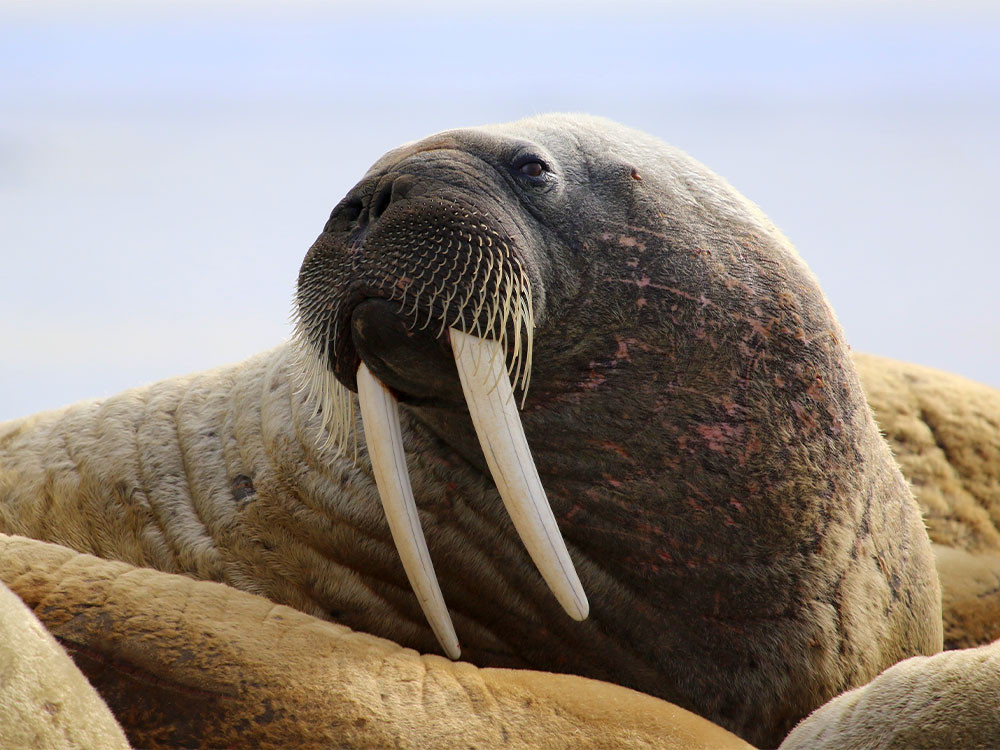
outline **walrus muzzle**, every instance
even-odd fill
[[[391,173],[363,181],[334,210],[324,232],[310,250],[300,271],[297,296],[299,340],[311,391],[334,443],[345,451],[352,438],[353,401],[348,391],[356,391],[373,472],[395,545],[411,585],[431,627],[446,654],[456,659],[461,651],[440,590],[421,527],[405,461],[397,401],[420,403],[451,402],[454,393],[463,396],[493,479],[518,534],[550,589],[571,618],[585,620],[590,608],[539,479],[518,414],[515,385],[524,393],[528,386],[534,323],[530,278],[501,211],[484,206],[450,186],[417,180],[410,174]]]

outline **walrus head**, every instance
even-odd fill
[[[422,508],[449,502],[478,476],[497,489],[462,499],[475,509],[502,499],[527,550],[563,608],[579,623],[555,621],[531,588],[472,615],[497,632],[514,629],[525,664],[616,681],[673,700],[759,743],[773,742],[813,707],[903,657],[935,649],[932,619],[937,593],[929,547],[915,505],[872,420],[838,326],[814,279],[790,245],[754,205],[688,156],[644,134],[595,118],[544,116],[508,125],[450,131],[393,150],[380,159],[338,205],[303,263],[297,286],[298,338],[314,397],[333,441],[350,452],[353,392],[357,390],[372,468],[407,575],[445,652],[457,658],[458,643],[422,536],[403,451],[404,438],[454,471],[454,483],[421,482],[415,496]],[[462,637],[465,657],[496,664],[497,641],[474,634]],[[433,525],[426,529],[432,548],[489,544],[486,529],[468,541]],[[513,626],[507,606],[535,626]],[[517,577],[532,575],[518,558]]]

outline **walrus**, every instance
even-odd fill
[[[127,750],[130,745],[107,707],[54,638],[16,595],[0,582],[0,748],[100,748],[110,750]]]
[[[781,750],[847,750],[857,748],[878,748],[882,750],[911,750],[915,748],[955,748],[985,750],[996,747],[1000,736],[1000,640],[987,645],[940,653],[930,657],[912,657],[889,668],[870,683],[847,692],[828,702],[796,726],[781,745]]]
[[[14,638],[0,641],[0,748],[111,750],[120,746],[98,733],[116,727],[101,698],[107,701],[136,749],[241,748],[456,750],[493,747],[614,750],[752,750],[751,746],[703,718],[658,699],[619,686],[575,676],[531,671],[483,668],[402,647],[220,584],[102,559],[48,543],[0,534],[0,634]],[[44,641],[53,654],[43,663],[31,641]],[[51,668],[57,655],[66,668]],[[75,670],[67,650],[85,675]]]
[[[602,119],[550,114],[506,125],[448,131],[386,153],[336,207],[299,271],[296,340],[235,367],[155,385],[0,427],[0,530],[55,542],[103,557],[222,582],[427,652],[439,650],[480,665],[527,667],[599,678],[659,696],[709,719],[759,746],[774,746],[806,713],[902,659],[941,649],[940,595],[929,542],[912,496],[875,425],[836,319],[804,262],[760,210],[692,158],[649,136]]]

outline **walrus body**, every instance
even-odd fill
[[[911,750],[915,748],[960,748],[964,750],[995,748],[1000,737],[1000,640],[987,645],[942,653],[929,657],[914,657],[890,667],[869,684],[844,693],[823,706],[800,723],[781,745],[781,750],[851,750],[869,748],[884,750]]]
[[[129,750],[128,742],[107,707],[94,691],[66,653],[19,598],[0,582],[0,748],[100,748],[108,750]]]
[[[390,542],[362,439],[356,458],[329,445],[330,413],[318,415],[298,384],[304,369],[334,374],[351,389],[361,361],[400,399],[404,443],[421,519],[465,658],[480,665],[521,666],[602,678],[671,700],[761,745],[774,745],[809,711],[905,657],[941,649],[940,597],[930,546],[915,503],[872,419],[839,327],[807,267],[759,210],[699,164],[657,140],[603,120],[551,115],[509,125],[444,133],[386,154],[337,208],[304,263],[299,286],[301,346],[286,345],[240,366],[169,382],[0,427],[0,530],[55,542],[109,558],[217,580],[425,651],[437,650]],[[481,237],[496,243],[527,280],[517,287],[534,319],[531,377],[521,416],[539,474],[590,601],[590,618],[580,624],[567,619],[533,568],[504,513],[475,437],[446,348],[449,326],[507,340],[510,359],[520,358],[507,314],[461,302],[498,281],[460,264]]]

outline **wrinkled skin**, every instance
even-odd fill
[[[730,729],[758,746],[775,745],[807,712],[906,657],[941,649],[940,597],[928,540],[912,497],[872,419],[841,332],[814,279],[788,243],[755,207],[700,165],[655,139],[599,119],[551,116],[508,125],[447,133],[389,152],[339,206],[304,262],[298,292],[304,341],[349,388],[360,360],[398,396],[409,472],[427,540],[464,658],[482,666],[528,667],[600,678],[662,697]],[[0,426],[0,531],[50,541],[107,558],[222,582],[427,652],[439,652],[389,539],[364,444],[340,457],[324,443],[287,345],[237,366],[167,382]],[[529,278],[535,322],[531,382],[521,416],[538,470],[590,602],[590,619],[575,623],[559,607],[516,537],[478,447],[455,374],[440,296],[398,296],[418,279],[436,278],[412,239],[461,238],[455,226],[497,239]],[[525,153],[549,168],[541,179],[520,171]],[[462,324],[500,332],[472,310],[462,310]],[[458,273],[453,282],[473,292],[483,278]]]
[[[427,512],[424,528],[452,610],[486,625],[486,633],[456,621],[464,657],[480,664],[524,664],[619,682],[690,708],[759,745],[774,745],[809,710],[908,655],[933,653],[941,647],[939,594],[928,541],[915,504],[871,418],[839,327],[812,276],[784,238],[757,209],[697,162],[653,139],[605,121],[551,116],[498,127],[453,131],[392,151],[381,159],[338,207],[304,262],[298,293],[307,340],[348,387],[360,359],[399,396],[418,504]],[[412,284],[423,260],[403,269],[408,239],[397,228],[422,219],[443,202],[472,208],[517,254],[530,277],[535,315],[535,359],[522,419],[545,488],[591,601],[591,619],[579,625],[564,617],[541,585],[503,518],[490,512],[498,503],[460,395],[438,309],[421,310],[412,319],[434,321],[422,331],[408,319],[409,303],[371,301]],[[465,567],[463,588],[449,587],[450,574],[470,548],[500,561],[503,581],[485,580],[474,565]],[[541,179],[520,173],[525,154],[547,167]],[[439,210],[441,234],[459,236],[465,227]],[[359,282],[359,269],[380,269],[390,283]],[[335,311],[342,319],[336,327],[317,310]]]

